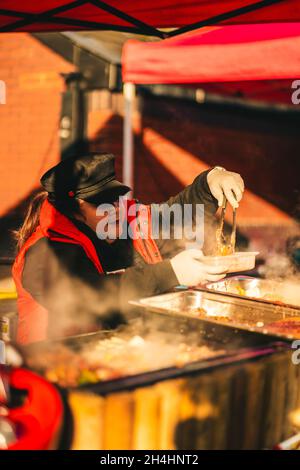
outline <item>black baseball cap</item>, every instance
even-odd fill
[[[51,201],[61,201],[71,197],[79,198],[96,205],[112,202],[118,199],[118,197],[124,195],[131,190],[129,187],[116,180],[115,169],[115,158],[113,154],[109,153],[89,153],[83,156],[75,156],[64,159],[45,173],[40,180],[42,185],[49,194]]]

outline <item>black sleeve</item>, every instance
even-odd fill
[[[207,176],[211,169],[210,169],[203,172],[194,179],[193,183],[189,185],[179,193],[175,196],[169,198],[166,202],[169,206],[175,203],[186,204],[204,204],[206,212],[212,215],[216,212],[218,205],[217,200],[213,196],[210,191],[207,181]]]
[[[174,271],[169,260],[165,260],[155,264],[147,264],[126,269],[121,278],[120,291],[120,297],[122,304],[122,308],[125,308],[129,300],[160,294],[168,291],[178,285],[178,281]]]
[[[196,204],[203,204],[204,210],[204,244],[203,249],[206,254],[212,253],[215,247],[215,243],[216,219],[215,215],[218,208],[218,203],[211,193],[207,181],[207,176],[211,168],[196,177],[192,184],[191,184],[175,196],[169,198],[166,203],[169,207],[175,204],[180,204],[183,208],[185,204],[190,204],[192,208],[193,223],[195,224],[195,210]],[[157,244],[163,257],[170,257],[182,250],[186,249],[185,240],[175,240],[172,236],[170,240],[165,240],[160,237],[157,241]]]

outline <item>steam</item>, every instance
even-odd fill
[[[109,317],[114,315],[122,309],[121,300],[119,294],[119,284],[116,279],[113,280],[110,275],[105,276],[99,275],[99,285],[91,285],[73,274],[65,267],[63,262],[59,260],[53,251],[49,256],[55,258],[47,262],[58,263],[56,282],[51,285],[43,295],[43,303],[49,312],[49,339],[58,338],[66,336],[85,333],[103,328]]]
[[[75,350],[72,346],[72,343],[58,342],[34,345],[24,351],[27,365],[43,374],[50,380],[58,383],[63,386],[78,386],[81,381],[81,371],[95,371],[98,381],[170,367],[181,367],[188,363],[225,354],[223,341],[217,344],[204,338],[193,330],[185,331],[176,330],[174,322],[172,330],[166,330],[171,324],[166,318],[162,324],[159,317],[149,315],[149,322],[144,323],[140,317],[134,320],[129,324],[109,333],[104,332],[85,338],[84,342],[77,341]],[[87,376],[89,381],[92,376]]]
[[[260,275],[269,280],[284,281],[294,281],[298,279],[300,282],[300,274],[296,272],[295,268],[290,259],[286,254],[274,253],[270,253],[266,259],[265,264],[258,269]]]

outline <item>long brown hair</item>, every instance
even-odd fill
[[[17,241],[17,251],[20,251],[24,244],[36,229],[39,224],[39,219],[41,207],[44,202],[48,196],[48,191],[41,190],[34,196],[30,203],[23,223],[19,230],[15,231],[14,234]]]
[[[19,252],[25,243],[28,239],[33,233],[36,229],[39,224],[39,220],[41,207],[44,201],[48,198],[49,202],[58,210],[63,214],[70,218],[73,218],[75,214],[79,214],[79,204],[77,198],[73,198],[58,200],[54,200],[53,195],[49,194],[47,191],[41,190],[34,196],[30,203],[23,223],[19,230],[15,231],[14,235],[17,242],[17,251]]]

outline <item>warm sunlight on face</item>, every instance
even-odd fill
[[[111,206],[111,209],[104,207],[103,211],[100,206],[98,207],[86,201],[79,199],[80,210],[80,214],[77,218],[82,221],[94,231],[101,239],[105,239],[109,243],[113,243],[119,236],[120,214],[119,200],[113,203],[106,206]],[[99,232],[99,227],[104,227],[100,234]]]

